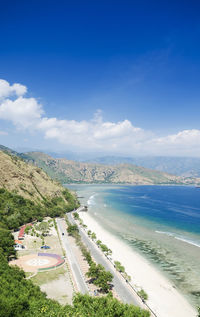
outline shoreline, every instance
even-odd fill
[[[131,277],[132,284],[142,288],[147,293],[149,298],[147,302],[151,309],[156,313],[158,317],[197,317],[197,312],[184,297],[172,284],[167,278],[163,275],[147,260],[122,241],[113,235],[100,225],[89,213],[81,212],[80,217],[90,230],[96,233],[97,237],[111,249],[113,253],[112,255],[113,261],[118,260],[124,266],[126,271]]]

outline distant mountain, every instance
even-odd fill
[[[68,160],[64,158],[54,158],[51,156],[42,152],[36,152],[18,153],[4,146],[0,146],[0,150],[1,150],[10,155],[17,156],[30,164],[40,167],[51,177],[63,183],[105,183],[138,184],[193,184],[195,185],[200,184],[200,178],[189,177],[191,174],[182,177],[152,169],[135,165],[130,162],[140,162],[146,165],[153,166],[158,169],[167,169],[167,163],[168,161],[168,166],[173,163],[171,158],[163,158],[165,157],[157,158],[136,158],[108,157],[98,158],[96,163],[86,162],[77,162],[72,160]],[[178,160],[182,158],[175,158],[175,161],[178,166]],[[183,166],[179,163],[180,169]],[[158,165],[162,160],[162,164]]]
[[[200,179],[189,178],[176,176],[166,173],[154,170],[149,169],[131,164],[104,165],[104,164],[77,162],[63,158],[54,158],[44,153],[40,152],[29,152],[24,154],[25,158],[30,162],[40,167],[45,171],[53,178],[65,183],[105,183],[138,184],[143,184],[147,185],[154,184],[196,184],[200,183]]]
[[[99,157],[95,159],[85,161],[91,163],[95,163],[109,165],[113,165],[125,163],[132,164],[168,173],[175,175],[190,177],[200,177],[200,158],[186,157],[132,157],[134,158],[129,157],[109,156]]]
[[[5,146],[1,145],[0,146],[0,151],[2,151],[6,153],[8,153],[14,155],[18,155],[18,152],[15,151]]]

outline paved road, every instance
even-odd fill
[[[131,303],[140,307],[145,308],[142,302],[129,286],[127,284],[121,276],[118,276],[118,274],[111,263],[109,261],[102,253],[98,248],[88,237],[84,230],[79,227],[79,232],[81,236],[83,241],[90,251],[93,257],[98,264],[102,264],[105,268],[106,270],[111,272],[114,276],[113,280],[114,288],[116,292],[124,303]],[[74,224],[75,222],[71,214],[69,212],[67,215],[70,222]]]
[[[73,274],[74,278],[75,281],[79,291],[83,294],[87,293],[89,292],[87,286],[75,256],[71,248],[65,226],[63,226],[63,220],[58,218],[55,220],[57,221],[58,229],[63,246],[66,252],[67,257]],[[64,236],[61,234],[64,233]]]

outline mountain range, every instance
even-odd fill
[[[200,158],[196,157],[172,157],[160,156],[154,157],[156,156],[135,157],[131,158],[132,157],[109,156],[104,156],[102,157],[98,157],[93,159],[87,160],[87,162],[104,164],[107,165],[113,165],[125,163],[132,164],[145,167],[146,168],[152,169],[172,174],[179,176],[194,177],[200,177]]]
[[[100,159],[101,163],[97,162],[81,162],[65,159],[67,158],[55,158],[43,152],[35,152],[19,153],[4,146],[0,146],[0,150],[13,156],[19,157],[29,163],[29,165],[33,165],[43,169],[48,175],[62,183],[103,183],[126,184],[144,185],[167,184],[200,185],[200,178],[196,177],[179,176],[156,170],[144,167],[138,166],[129,162],[130,163],[118,163],[121,158],[109,157]],[[108,162],[112,162],[112,164],[105,164]]]
[[[200,157],[193,157],[159,156],[135,156],[131,157],[117,156],[100,156],[96,153],[75,153],[71,151],[66,150],[55,152],[48,150],[43,151],[39,150],[34,150],[34,152],[44,152],[50,156],[54,158],[60,158],[60,157],[75,161],[89,163],[94,163],[107,165],[130,164],[141,166],[146,168],[160,171],[179,176],[192,177],[200,177]],[[17,153],[18,152],[22,153],[28,152],[32,152],[33,150],[22,148],[16,148],[13,152]],[[1,144],[0,147],[1,150]]]

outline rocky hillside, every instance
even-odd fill
[[[19,157],[0,151],[0,188],[4,188],[10,191],[13,191],[18,194],[37,203],[50,200],[57,197],[61,197],[66,204],[69,203],[66,190],[58,183],[50,178],[44,171],[34,165],[28,164]],[[74,200],[76,200],[74,195]],[[71,200],[70,193],[69,195]]]
[[[149,169],[157,170],[175,175],[179,176],[192,177],[200,177],[200,157],[175,157],[159,156],[155,157],[151,156],[137,157],[129,157],[107,156],[103,156],[105,157],[100,157],[88,160],[85,162],[92,163],[102,164],[109,165],[114,165],[123,163],[132,164],[139,166],[142,166]]]
[[[182,177],[171,175],[166,173],[153,170],[141,167],[131,164],[107,165],[91,163],[87,163],[77,162],[65,159],[56,159],[46,154],[39,152],[29,152],[25,154],[27,160],[40,167],[48,173],[52,177],[64,183],[103,183],[142,184],[146,185],[157,184],[200,184],[200,179]]]

